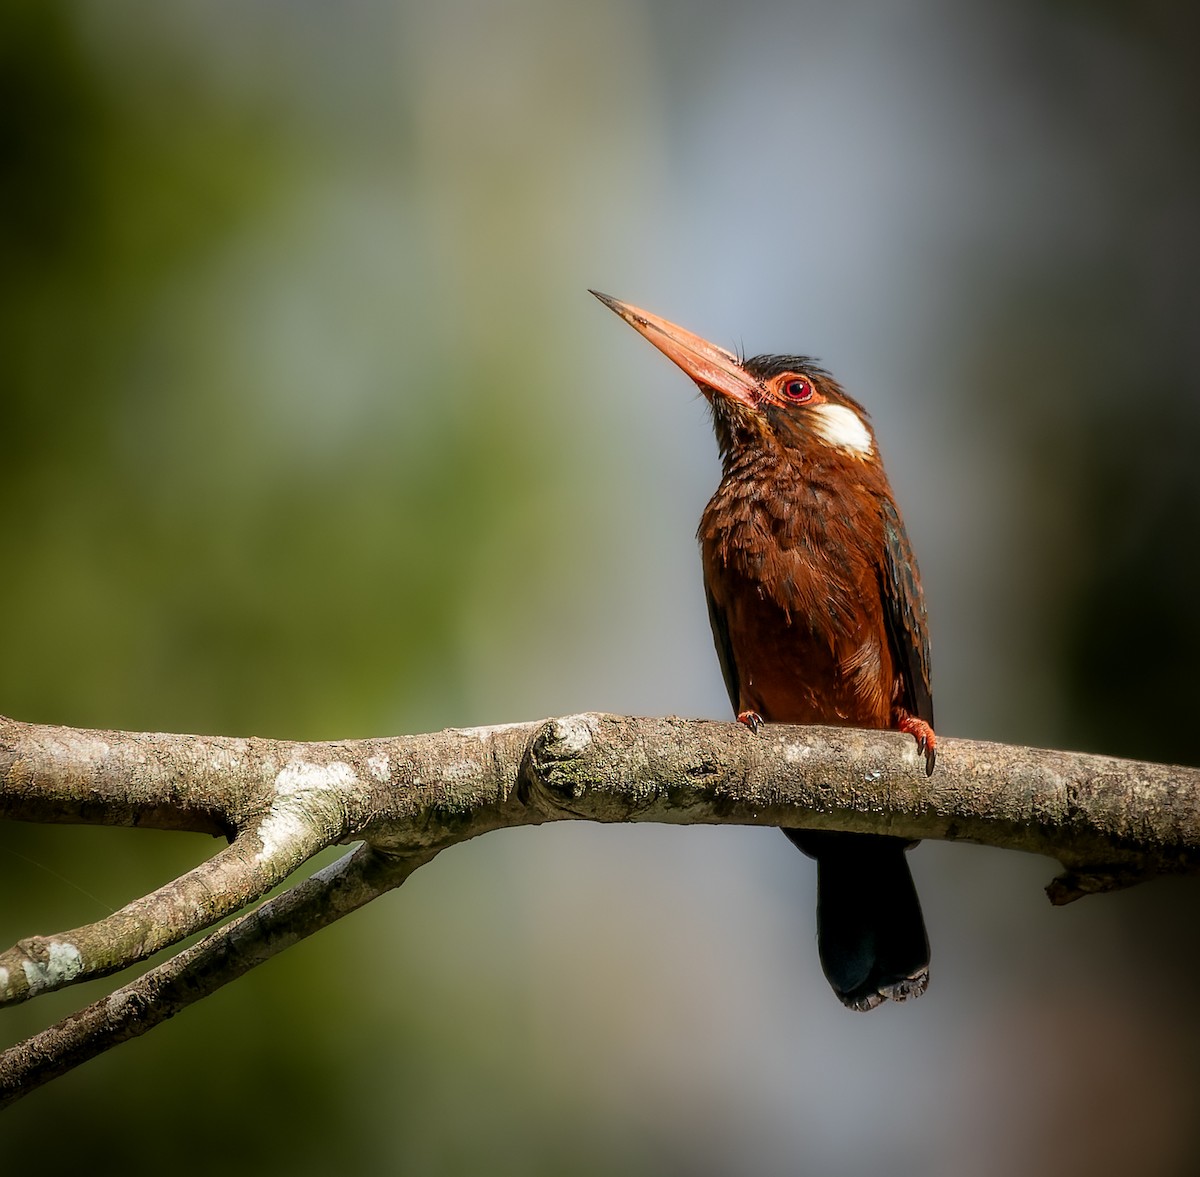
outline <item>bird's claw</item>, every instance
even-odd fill
[[[755,735],[764,722],[761,715],[752,710],[738,712],[737,721],[748,727]]]
[[[932,775],[936,761],[936,750],[937,738],[929,723],[906,713],[901,713],[898,724],[899,730],[913,735],[917,743],[918,754],[925,758],[925,771],[927,776]]]

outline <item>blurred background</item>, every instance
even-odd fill
[[[729,712],[708,632],[693,528],[718,472],[702,398],[671,365],[585,293],[590,285],[658,312],[728,347],[816,354],[870,407],[922,567],[932,623],[939,733],[1196,763],[1200,453],[1200,79],[1194,59],[1200,9],[1163,0],[745,0],[737,5],[670,0],[316,3],[9,0],[0,9],[0,714],[58,724],[325,739],[522,720],[586,709],[722,717]],[[813,936],[814,871],[775,831],[572,825],[491,834],[445,853],[398,891],[154,1031],[35,1093],[0,1121],[5,1157],[142,1171],[324,1174],[334,1163],[416,1174],[1185,1174],[1200,1167],[1198,884],[1175,879],[1052,911],[1042,893],[1052,861],[968,846],[925,844],[911,856],[933,940],[934,978],[925,1000],[862,1017],[841,1010],[821,977]],[[138,831],[0,827],[0,940],[95,920],[213,852],[212,840]],[[4,1043],[18,1040],[111,987],[108,981],[5,1012]]]

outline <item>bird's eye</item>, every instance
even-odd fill
[[[813,386],[809,380],[799,377],[795,377],[787,380],[782,387],[783,394],[790,401],[797,403],[802,403],[811,399],[813,395]]]

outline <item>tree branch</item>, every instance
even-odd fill
[[[0,1055],[0,1109],[115,1045],[141,1035],[281,951],[402,883],[415,868],[433,857],[433,853],[405,858],[387,858],[363,845],[301,883],[218,930],[127,985]]]
[[[0,1005],[125,968],[251,904],[321,849],[361,839],[362,847],[79,1013],[0,1056],[0,1106],[119,1041],[143,1032],[279,951],[395,886],[441,849],[493,829],[568,819],[794,826],[975,842],[1053,856],[1066,868],[1047,890],[1059,904],[1165,873],[1200,873],[1200,770],[940,737],[938,771],[926,779],[910,738],[886,732],[767,725],[755,735],[739,724],[585,714],[538,722],[381,739],[313,744],[269,740],[90,731],[0,721],[0,816],[29,821],[148,826],[228,835],[233,843],[193,871],[87,928],[24,939],[0,955]]]

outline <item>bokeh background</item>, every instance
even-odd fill
[[[940,733],[1196,763],[1200,474],[1200,86],[1197,8],[1165,0],[745,0],[737,5],[670,0],[321,3],[8,0],[0,9],[0,712],[33,722],[322,739],[521,720],[585,709],[724,717],[728,709],[709,639],[693,531],[718,469],[703,402],[675,369],[585,293],[592,285],[655,310],[727,346],[818,354],[871,409],[925,574]],[[422,1174],[1185,1174],[1200,1168],[1198,884],[1168,880],[1055,912],[1041,895],[1053,862],[968,846],[925,844],[911,856],[935,946],[933,985],[924,1001],[862,1017],[841,1011],[821,978],[813,938],[812,867],[771,830],[567,826],[495,834],[445,853],[398,891],[167,1024],[23,1100],[0,1123],[5,1159],[142,1172],[326,1173],[334,1166]],[[95,919],[213,852],[211,840],[153,833],[8,825],[0,830],[0,932],[5,942]],[[90,985],[5,1013],[3,1040],[13,1042],[104,991]]]

